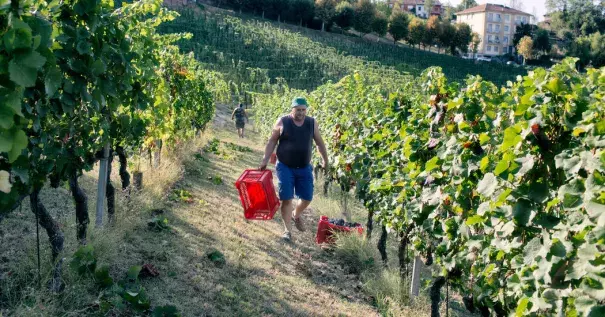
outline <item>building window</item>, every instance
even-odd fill
[[[495,43],[499,43],[500,41],[499,36],[495,36]]]
[[[499,51],[499,47],[498,46],[494,46],[494,52],[498,53]]]
[[[503,43],[507,45],[508,45],[509,39],[509,37],[508,36],[504,36],[503,39]]]
[[[509,33],[510,31],[510,26],[509,25],[505,25],[504,28],[505,33]]]
[[[422,6],[418,6],[418,11],[421,12],[422,10]]]
[[[492,24],[488,24],[488,32],[493,32],[493,25]]]
[[[491,52],[491,48],[492,48],[489,44],[487,47],[487,51],[490,52]]]
[[[501,15],[500,14],[496,14],[495,18],[497,22],[500,22],[501,20]]]
[[[505,21],[508,22],[510,21],[510,15],[506,14],[505,17]]]
[[[496,33],[500,32],[500,24],[496,24],[495,27],[495,32],[498,32]]]
[[[488,35],[488,43],[491,43],[493,40],[493,36],[492,35]]]

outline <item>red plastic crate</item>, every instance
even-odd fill
[[[329,218],[326,216],[321,216],[319,221],[318,226],[316,237],[316,243],[319,244],[326,242],[327,243],[333,243],[335,240],[333,236],[334,232],[357,232],[361,235],[363,232],[364,228],[360,225],[357,227],[350,227],[340,226],[333,224],[329,223]]]
[[[276,164],[277,159],[276,154],[277,153],[272,153],[270,157],[270,163],[272,164]]]
[[[280,204],[273,185],[273,178],[271,170],[262,171],[249,169],[244,171],[235,183],[236,188],[238,189],[241,202],[244,209],[244,215],[246,219],[259,220],[268,220],[272,219]]]

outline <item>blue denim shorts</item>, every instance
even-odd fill
[[[276,170],[278,181],[278,191],[280,200],[289,200],[293,199],[295,195],[299,198],[303,200],[311,201],[313,197],[314,186],[313,181],[313,173],[311,164],[305,167],[299,168],[291,168],[278,161],[276,165]]]

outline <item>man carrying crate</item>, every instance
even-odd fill
[[[313,169],[310,163],[312,156],[312,146],[314,140],[323,160],[323,168],[327,171],[328,163],[327,151],[323,140],[320,135],[318,125],[315,119],[306,115],[308,104],[305,98],[298,97],[293,99],[290,114],[279,118],[275,124],[270,138],[266,146],[264,155],[260,167],[260,171],[265,169],[274,150],[277,145],[277,158],[276,171],[278,179],[278,185],[279,197],[282,202],[281,207],[281,212],[285,228],[282,238],[287,241],[291,240],[292,221],[299,231],[306,231],[300,215],[309,205],[313,197]],[[295,195],[300,199],[295,206],[293,200]]]

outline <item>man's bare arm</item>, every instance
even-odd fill
[[[272,131],[271,137],[269,139],[265,148],[265,151],[264,156],[261,162],[259,169],[262,170],[266,169],[266,167],[269,161],[270,157],[274,150],[276,146],[279,139],[281,133],[281,129],[283,125],[281,119],[282,118],[279,118],[276,123]]]
[[[314,141],[315,139],[316,146],[322,157],[323,161],[323,168],[327,168],[329,163],[328,159],[327,150],[324,142],[320,134],[317,121],[315,119],[314,137]]]

